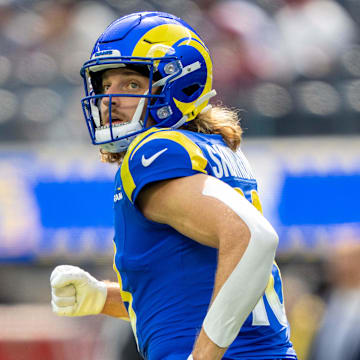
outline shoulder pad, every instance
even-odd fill
[[[152,128],[138,136],[131,144],[121,166],[121,177],[125,193],[131,202],[134,202],[141,189],[146,185],[152,182],[178,177],[189,176],[200,172],[206,173],[207,160],[198,145],[187,137],[184,133],[178,130]]]

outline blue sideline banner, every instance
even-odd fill
[[[113,220],[113,180],[117,166],[101,163],[95,148],[68,147],[65,151],[52,145],[39,148],[9,147],[0,147],[0,261],[24,260],[29,261],[44,258],[66,256],[78,256],[92,260],[112,254]],[[360,212],[358,208],[360,201],[360,138],[311,138],[244,140],[243,149],[249,160],[258,179],[260,195],[265,216],[272,222],[280,237],[280,251],[320,251],[340,241],[360,238]]]

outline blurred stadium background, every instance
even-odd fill
[[[85,359],[107,360],[136,359],[129,325],[103,317],[68,319],[55,317],[50,310],[49,276],[55,265],[65,263],[80,265],[98,277],[115,280],[112,268],[112,181],[116,168],[99,162],[98,150],[91,146],[81,112],[82,81],[78,73],[99,34],[115,18],[134,11],[157,10],[169,12],[184,18],[201,34],[212,53],[217,101],[241,109],[243,127],[245,131],[243,147],[258,177],[264,212],[280,234],[278,260],[284,277],[287,314],[292,326],[292,338],[300,359],[359,359],[342,353],[343,347],[359,350],[360,328],[360,210],[360,0],[354,0],[198,0],[121,0],[92,1],[70,0],[0,0],[0,360]],[[346,335],[351,327],[353,336]]]

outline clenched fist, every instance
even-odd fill
[[[55,268],[52,273],[50,279],[52,294],[52,301],[51,301],[53,312],[61,316],[82,316],[99,314],[103,309],[107,296],[107,287],[105,283],[96,279],[87,272],[77,266],[65,265],[60,265]]]

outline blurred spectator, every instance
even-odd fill
[[[225,103],[235,106],[244,105],[239,103],[239,92],[248,91],[260,80],[276,79],[281,80],[289,77],[288,66],[285,58],[281,57],[282,51],[278,50],[282,44],[279,33],[272,19],[261,7],[250,1],[238,0],[230,0],[226,1],[203,1],[199,4],[205,17],[211,22],[213,29],[209,31],[203,31],[212,54],[214,66],[214,87],[218,92],[220,97]]]
[[[286,51],[284,55],[288,58],[296,73],[304,76],[317,78],[323,76],[328,75],[344,50],[355,40],[356,34],[356,28],[354,23],[341,5],[332,0],[285,0],[285,4],[275,15],[275,20],[281,32]]]
[[[323,313],[324,303],[320,296],[316,295],[311,287],[311,282],[309,278],[295,273],[296,272],[296,264],[290,274],[283,273],[284,287],[284,297],[286,300],[285,304],[291,331],[291,340],[296,351],[299,359],[304,360],[308,359],[309,350]]]
[[[3,123],[5,131],[1,131],[0,139],[13,140],[24,140],[38,142],[47,141],[72,140],[78,142],[82,139],[89,139],[82,120],[80,101],[82,90],[82,84],[79,72],[80,67],[87,58],[95,38],[101,29],[105,28],[117,15],[108,6],[96,1],[76,1],[72,0],[50,1],[39,1],[14,2],[0,10],[0,18],[6,19],[1,25],[0,45],[4,51],[4,56],[0,58],[0,74],[2,74],[6,64],[10,63],[14,76],[11,82],[3,80],[2,96],[0,100],[0,107],[11,115],[5,117],[3,111],[0,117],[0,127]]]
[[[310,358],[312,360],[356,360],[360,359],[360,243],[354,240],[340,244],[334,250],[329,259],[328,266],[328,273],[329,277],[332,282],[332,288],[328,303],[322,323],[314,343]]]
[[[358,92],[360,53],[358,42],[358,25],[351,19],[360,19],[360,8],[355,0],[340,1],[328,0],[199,0],[169,1],[153,0],[100,1],[70,0],[0,0],[0,109],[0,141],[52,142],[65,141],[73,142],[88,141],[88,135],[81,119],[81,108],[79,100],[83,91],[79,73],[80,66],[87,59],[97,33],[118,16],[140,9],[172,12],[193,24],[208,45],[214,58],[214,87],[218,92],[218,99],[225,104],[247,110],[243,124],[247,136],[258,135],[351,134],[360,132],[357,117],[360,111]],[[340,110],[343,122],[337,122]],[[350,15],[342,5],[352,10]],[[314,114],[318,121],[313,122]]]

